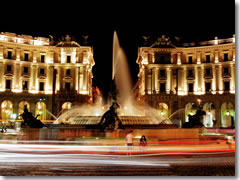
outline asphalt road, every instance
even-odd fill
[[[46,154],[12,153],[0,152],[0,175],[3,176],[235,176],[235,156],[234,152],[196,153],[172,154],[161,154],[133,155],[129,156],[125,155],[111,155],[89,154]]]

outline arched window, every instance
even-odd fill
[[[188,119],[188,115],[192,115],[196,114],[197,109],[197,105],[194,103],[188,103],[187,105],[186,103],[185,110],[185,122],[186,122],[190,121]]]
[[[1,115],[3,120],[7,119],[11,119],[11,117],[13,113],[13,103],[11,101],[7,100],[6,100],[2,102],[1,107]]]
[[[203,106],[203,110],[207,113],[205,114],[207,115],[203,116],[203,123],[205,127],[213,127],[213,120],[217,120],[215,118],[215,107],[213,103],[209,102],[207,104],[206,102]]]
[[[46,104],[43,102],[38,102],[36,105],[35,111],[35,115],[39,115],[37,114],[41,115],[37,118],[40,120],[46,120]]]
[[[159,103],[157,107],[158,111],[160,116],[163,116],[168,117],[168,105],[165,103]]]
[[[27,105],[27,108],[30,113],[30,104],[26,101],[22,101],[19,103],[18,114],[18,115],[22,114],[24,109],[24,105]]]
[[[229,102],[226,102],[222,104],[221,107],[221,127],[230,128],[235,126],[235,112],[233,104]]]

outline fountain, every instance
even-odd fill
[[[172,123],[167,117],[161,116],[157,110],[149,106],[144,106],[140,105],[133,99],[132,90],[132,82],[126,56],[123,50],[120,45],[117,35],[115,30],[113,37],[113,48],[112,71],[112,80],[114,80],[118,94],[117,102],[120,106],[117,112],[118,116],[112,115],[118,118],[112,118],[121,123],[121,127],[125,127],[132,128],[136,127],[141,128],[159,128],[159,126],[165,127],[170,126],[176,127]],[[106,107],[102,104],[100,99],[95,105],[83,105],[79,107],[72,108],[60,116],[58,118],[53,124],[83,125],[87,128],[97,128],[102,123],[102,119],[106,116]],[[103,124],[107,129],[117,129],[115,128],[110,128]],[[111,103],[116,103],[112,101]]]

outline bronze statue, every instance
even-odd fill
[[[101,119],[99,124],[103,130],[112,130],[110,131],[117,130],[118,128],[122,128],[122,124],[117,114],[117,110],[119,107],[119,105],[115,102],[113,102],[111,108],[110,106],[109,110],[104,113]]]
[[[32,112],[29,112],[27,108],[27,105],[24,105],[24,110],[22,111],[25,111],[21,114],[19,115],[22,116],[22,117],[24,121],[21,125],[21,127],[39,128],[42,128],[44,125],[41,121],[37,119],[39,115],[39,113],[35,118],[32,114]]]
[[[203,123],[202,122],[203,116],[206,115],[206,112],[200,109],[197,110],[195,115],[188,115],[189,119],[189,122],[185,122],[182,127],[183,128],[200,128],[204,127]]]

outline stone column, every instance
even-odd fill
[[[201,67],[201,87],[200,85],[201,89],[201,94],[205,92],[205,84],[204,71],[205,70],[204,67]]]
[[[155,88],[157,95],[160,91],[160,87],[158,86],[160,86],[159,81],[159,68],[156,68],[155,71]]]
[[[217,51],[215,51],[215,63],[218,63],[219,61],[219,52]]]
[[[1,59],[5,58],[2,56],[4,56],[3,51],[3,47],[0,47],[0,59]]]
[[[146,74],[147,78],[147,94],[151,94],[151,70],[149,67],[147,70],[147,76]]]
[[[217,75],[219,82],[218,80],[219,93],[222,94],[223,92],[223,85],[222,72],[222,66],[220,65],[218,69],[218,77]]]
[[[216,79],[217,81],[216,74],[216,70],[215,66],[212,66],[212,72],[213,76],[211,90],[213,94],[216,94]]]
[[[5,88],[4,74],[4,63],[2,62],[0,62],[0,91],[3,91],[4,86]]]
[[[172,70],[168,68],[166,69],[167,71],[167,79],[166,84],[167,82],[166,87],[166,93],[169,94],[170,94],[171,88],[171,72]]]
[[[45,89],[49,92],[47,93],[52,93],[53,89],[53,85],[52,87],[53,83],[53,67],[51,66],[47,66],[47,87],[49,88]]]
[[[31,80],[30,85],[31,83],[30,88],[30,90],[33,91],[39,90],[37,88],[38,79],[37,76],[38,69],[37,65],[32,65],[31,70],[31,79],[30,77]]]
[[[13,81],[14,87],[12,88],[18,90],[22,89],[22,82],[20,78],[21,78],[21,65],[19,63],[15,63],[17,64],[14,64],[14,76]]]
[[[186,94],[187,94],[187,87],[188,89],[187,80],[187,70],[185,66],[183,69],[183,87],[182,85],[183,93]]]
[[[201,94],[201,93],[202,88],[201,90],[202,85],[201,87],[202,83],[202,74],[201,67],[198,67],[198,93]]]
[[[196,66],[194,69],[195,76],[194,87],[194,94],[198,93],[198,86],[199,88],[198,83],[199,79],[198,74],[198,69]]]
[[[79,91],[78,92],[79,89],[79,83],[78,85],[79,81],[79,67],[76,67],[75,70],[75,89],[78,93]]]
[[[152,93],[156,94],[155,93],[155,68],[152,68],[152,72],[151,76],[152,82]]]
[[[87,67],[83,66],[83,87],[82,85],[84,93],[86,93],[84,92],[88,89],[86,89],[87,85],[87,75],[86,68]]]
[[[179,51],[177,54],[177,64],[181,64],[181,53]]]
[[[201,53],[199,52],[197,52],[197,64],[201,64]]]
[[[144,83],[145,81],[144,88],[145,94],[149,93],[148,92],[148,69],[145,65],[144,72]]]
[[[230,71],[231,75],[230,86],[230,90],[233,91],[235,91],[235,69],[233,64],[230,64],[230,67],[231,71],[230,69],[231,73]]]
[[[219,92],[219,76],[218,78],[219,72],[219,66],[215,66],[216,71],[215,69],[216,81],[216,92],[220,93]]]

